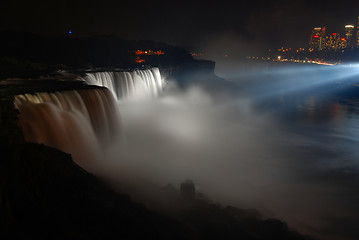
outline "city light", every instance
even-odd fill
[[[157,51],[149,50],[141,50],[137,49],[139,50],[129,51],[135,54],[137,56],[135,60],[136,63],[144,63],[147,61],[139,56],[156,56],[165,55],[165,52],[161,50],[155,50]]]
[[[145,63],[145,60],[140,58],[141,57],[137,57],[135,61],[137,63]]]
[[[345,31],[344,34],[341,34],[337,32],[334,32],[330,34],[326,35],[326,31],[325,33],[326,28],[324,27],[317,27],[313,28],[310,38],[310,42],[309,43],[310,47],[310,51],[313,50],[335,50],[333,51],[342,50],[348,48],[352,48],[354,45],[359,46],[359,28],[357,33],[358,39],[357,38],[355,43],[352,38],[355,26],[351,24],[349,24],[344,27]],[[345,35],[345,37],[341,37],[341,36]]]
[[[144,50],[146,51],[141,50],[138,50],[134,51],[136,55],[163,55],[165,54],[164,51],[160,50],[155,51],[149,50]]]

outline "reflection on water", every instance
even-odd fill
[[[282,95],[270,100],[271,104],[266,103],[266,105],[258,104],[259,109],[265,109],[274,113],[285,126],[291,127],[293,131],[297,130],[304,131],[307,129],[317,128],[332,134],[349,134],[357,139],[359,135],[354,136],[355,132],[359,134],[359,99],[345,96],[327,95],[323,96],[313,94],[309,95],[303,94],[297,94],[299,95],[289,97]]]
[[[320,92],[307,94],[302,92],[291,95],[287,95],[281,94],[270,99],[256,102],[255,106],[258,111],[266,111],[272,114],[277,120],[285,131],[289,133],[294,133],[306,138],[311,141],[321,145],[325,150],[330,151],[337,149],[343,155],[350,155],[354,158],[350,167],[359,167],[359,149],[357,148],[359,139],[359,88],[355,86],[349,87],[350,93],[344,92],[336,92],[329,94],[321,94]],[[358,91],[358,95],[354,94]]]
[[[355,229],[359,222],[358,194],[359,184],[359,98],[339,94],[328,95],[299,93],[295,96],[278,95],[265,103],[258,103],[257,110],[266,111],[274,115],[283,130],[287,135],[289,140],[284,146],[295,166],[295,172],[292,177],[309,186],[317,186],[312,194],[312,201],[319,198],[323,205],[317,205],[319,219],[326,223],[328,227],[317,228],[312,234],[319,233],[320,238],[329,239],[358,239],[359,236]]]

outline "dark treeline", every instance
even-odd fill
[[[69,70],[91,68],[135,68],[144,65],[158,66],[162,67],[171,66],[176,66],[181,64],[194,62],[192,56],[182,48],[163,43],[148,41],[129,41],[121,39],[113,35],[96,36],[83,38],[74,38],[70,36],[42,36],[24,33],[2,32],[0,36],[2,44],[0,46],[0,79],[11,77],[23,77],[36,76],[53,73],[59,70]],[[134,51],[138,49],[143,50],[164,51],[165,55],[153,56],[140,56],[147,62],[143,63],[136,63],[136,56]]]

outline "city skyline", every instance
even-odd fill
[[[348,25],[343,26],[344,31],[336,32],[328,32],[325,26],[314,27],[310,36],[309,45],[309,50],[338,50],[348,48],[359,47],[359,27],[351,24],[346,24]]]
[[[326,24],[322,25],[317,25],[313,27],[310,34],[308,34],[309,37],[307,42],[303,41],[302,45],[293,46],[289,43],[284,43],[283,45],[284,40],[279,44],[267,49],[277,49],[282,51],[286,49],[289,50],[298,50],[300,51],[304,49],[307,50],[336,50],[348,48],[359,48],[359,14],[357,18],[357,23],[353,24],[353,23],[347,20],[347,24],[342,25],[340,29],[334,29],[337,31],[328,31]]]

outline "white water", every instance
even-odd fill
[[[163,89],[163,81],[160,73],[158,68],[150,68],[152,69],[140,70],[135,70],[131,72],[102,72],[86,73],[86,75],[80,79],[86,82],[87,84],[92,85],[102,86],[108,88],[113,94],[117,100],[123,100],[128,99],[132,100],[148,98],[156,98]]]
[[[110,143],[116,141],[119,132],[120,122],[119,111],[115,100],[110,92],[106,89],[89,89],[85,90],[76,90],[50,93],[44,92],[33,94],[23,94],[15,96],[15,107],[20,111],[19,122],[24,134],[25,140],[31,142],[44,144],[71,154],[75,162],[89,171],[93,171],[97,160],[103,157],[106,147],[110,146]]]
[[[158,68],[143,70],[137,70],[130,72],[104,72],[88,73],[81,79],[91,85],[96,85],[108,88],[96,89],[76,90],[50,93],[44,92],[32,94],[23,94],[15,96],[15,107],[20,111],[19,122],[24,134],[25,140],[31,142],[44,144],[71,154],[74,161],[82,167],[91,172],[97,171],[101,160],[105,158],[107,148],[108,148],[119,139],[121,123],[118,105],[116,101],[125,100],[137,100],[151,98],[156,98],[163,89],[163,82]]]

